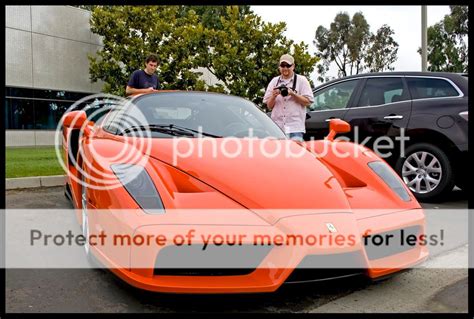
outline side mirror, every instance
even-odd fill
[[[70,128],[77,129],[81,129],[83,126],[86,121],[87,123],[87,116],[85,112],[83,111],[73,111],[66,113],[64,116],[63,125]]]
[[[329,122],[330,122],[329,127],[330,130],[329,133],[325,138],[326,140],[333,141],[336,134],[350,132],[351,130],[350,124],[340,119],[330,119]]]

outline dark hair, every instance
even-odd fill
[[[147,65],[150,61],[153,62],[157,62],[158,64],[158,59],[157,55],[153,54],[150,54],[146,59],[146,63]]]

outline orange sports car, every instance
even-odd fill
[[[131,285],[151,291],[179,293],[218,293],[273,292],[286,283],[322,280],[358,275],[377,279],[418,264],[428,257],[428,250],[422,241],[425,230],[424,213],[418,202],[395,172],[372,151],[360,145],[335,139],[335,135],[351,129],[346,122],[336,119],[329,122],[329,135],[323,140],[300,142],[289,140],[279,127],[253,103],[243,98],[218,93],[170,91],[139,95],[111,108],[99,119],[91,120],[86,111],[70,111],[63,116],[63,151],[68,172],[66,192],[76,209],[76,216],[85,238],[84,251]]]

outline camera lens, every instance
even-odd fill
[[[284,95],[284,97],[288,95],[288,89],[286,87],[282,87],[281,89],[280,87],[280,92],[283,97]]]

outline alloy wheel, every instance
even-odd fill
[[[440,161],[431,153],[424,151],[419,151],[413,153],[407,157],[402,166],[402,177],[407,186],[414,192],[421,194],[425,194],[432,191],[440,184],[442,177],[442,169]]]

